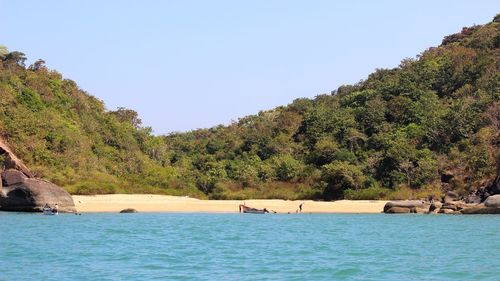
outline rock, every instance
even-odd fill
[[[453,202],[444,203],[442,207],[442,209],[450,209],[455,211],[459,211],[465,208],[476,205],[474,204],[467,204],[463,201],[451,201]]]
[[[122,210],[121,209],[120,213],[137,213],[139,212],[135,209],[131,208],[127,208]]]
[[[500,194],[500,175],[495,178],[495,179],[487,188],[488,192],[493,195]]]
[[[459,209],[457,205],[452,203],[444,203],[441,208],[441,210],[447,209],[450,210],[457,211]]]
[[[460,211],[460,213],[465,214],[500,214],[500,208],[494,207],[488,207],[483,204],[479,204],[474,206],[466,208]]]
[[[384,207],[384,212],[386,213],[387,211],[393,207],[398,207],[407,208],[409,209],[417,207],[421,208],[425,206],[425,205],[423,201],[415,200],[407,200],[405,201],[391,201],[386,203]]]
[[[4,185],[7,186],[13,185],[15,184],[22,183],[24,179],[28,178],[27,177],[24,173],[18,170],[12,169],[7,169],[1,173],[2,180]]]
[[[449,209],[442,209],[444,208],[440,209],[438,213],[443,214],[455,214],[456,212],[455,210]]]
[[[447,191],[449,192],[446,192],[444,200],[445,203],[451,202],[459,200],[459,195],[456,193],[452,191]]]
[[[486,191],[485,193],[484,191],[483,198],[485,201],[489,196],[493,195],[491,194]]]
[[[413,212],[411,213],[423,214],[427,213],[429,209],[424,207],[425,208],[420,208],[416,207],[412,209]]]
[[[428,211],[431,212],[436,212],[442,207],[442,203],[438,201],[434,201],[434,203],[433,201],[429,207]]]
[[[4,159],[2,168],[6,169],[0,174],[0,210],[9,211],[26,211],[31,212],[42,211],[46,203],[53,207],[57,203],[59,212],[76,212],[74,203],[70,194],[60,187],[52,183],[36,178],[22,162],[22,161],[15,156],[7,145],[0,138],[0,154]]]
[[[487,208],[488,207],[500,208],[500,194],[496,195],[489,196],[485,201],[484,204]]]
[[[472,195],[468,195],[465,199],[465,202],[471,204],[477,204],[481,203],[481,197],[475,194],[470,194]]]
[[[34,177],[34,176],[28,168],[24,165],[20,159],[19,160],[1,138],[0,140],[0,155],[3,155],[4,161],[4,165],[5,169],[13,169],[21,171],[28,177]]]
[[[392,214],[410,213],[411,213],[411,209],[406,207],[399,207],[395,206],[390,208],[386,211],[384,211],[385,213]]]
[[[0,210],[9,211],[23,211],[34,212],[41,211],[47,202],[51,207],[58,203],[58,208],[59,212],[76,212],[75,206],[72,198],[70,194],[58,186],[49,182],[40,179],[26,178],[20,183],[8,186],[2,188],[6,197],[0,197]]]

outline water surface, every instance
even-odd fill
[[[95,214],[47,216],[35,214],[0,212],[2,227],[0,247],[0,280],[500,280],[498,261],[500,257],[500,215],[465,216],[423,215],[348,215],[344,214],[312,215],[190,214],[147,213],[131,214]]]

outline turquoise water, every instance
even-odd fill
[[[95,214],[47,216],[33,214],[0,212],[1,231],[0,240],[0,280],[500,280],[500,216],[490,215],[475,216],[401,215],[306,215],[196,214]]]

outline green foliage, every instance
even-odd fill
[[[0,60],[3,60],[5,57],[9,52],[6,46],[2,45],[0,45]]]
[[[494,21],[485,25],[465,28],[460,32],[446,37],[441,46],[428,49],[416,58],[403,60],[397,68],[379,69],[357,84],[341,86],[330,94],[320,95],[313,99],[297,99],[290,104],[243,118],[229,125],[161,136],[152,136],[152,129],[141,125],[141,120],[135,111],[123,108],[108,112],[102,102],[80,90],[74,81],[63,79],[61,74],[46,68],[42,59],[25,68],[26,55],[19,52],[10,52],[0,45],[0,136],[6,139],[20,157],[39,174],[78,194],[147,192],[221,199],[276,198],[291,199],[402,199],[441,196],[440,171],[453,171],[455,178],[447,185],[465,194],[494,175],[496,158],[500,150],[500,73],[499,69],[500,25],[497,14]]]
[[[22,103],[28,108],[33,111],[38,111],[43,107],[43,103],[40,97],[34,90],[30,89],[24,89],[19,93],[17,97],[18,101]]]
[[[344,197],[345,199],[354,200],[381,200],[385,199],[393,192],[391,189],[387,188],[382,188],[377,186],[373,186],[364,189],[354,190],[350,189],[346,189],[344,192]]]
[[[328,200],[342,198],[343,191],[347,189],[351,189],[356,190],[361,188],[365,180],[365,177],[360,167],[356,166],[344,161],[337,161],[323,166],[322,179],[326,184],[325,188],[323,192],[323,197]]]
[[[300,176],[303,169],[303,164],[299,161],[295,159],[290,155],[277,155],[270,158],[271,165],[274,167],[275,171],[276,178],[280,181],[291,181],[296,180]]]

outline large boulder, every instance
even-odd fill
[[[500,208],[500,194],[498,195],[494,195],[490,196],[485,200],[484,204],[487,208],[488,207]]]
[[[70,194],[58,186],[54,184],[35,177],[34,175],[10,149],[2,139],[0,139],[0,154],[3,158],[3,170],[0,174],[0,210],[9,211],[27,211],[31,212],[42,211],[46,203],[53,207],[57,204],[59,212],[76,212],[74,203]]]
[[[392,207],[385,211],[384,211],[385,213],[392,214],[410,213],[412,213],[412,209],[404,207]]]
[[[28,177],[22,172],[18,170],[12,169],[7,169],[1,173],[1,177],[2,179],[3,185],[8,186],[18,184],[24,182],[22,181]]]
[[[388,210],[394,207],[409,208],[407,209],[418,208],[424,208],[425,206],[425,202],[418,200],[407,200],[405,201],[391,201],[386,203],[384,207],[384,213],[388,213]]]
[[[490,207],[486,206],[483,204],[479,204],[474,206],[466,208],[460,211],[460,213],[465,214],[500,214],[500,208],[494,207]]]
[[[40,179],[30,178],[25,178],[22,182],[12,185],[2,187],[5,197],[0,197],[0,210],[9,211],[24,211],[33,212],[42,211],[45,204],[49,204],[52,208],[57,203],[59,212],[76,212],[75,206],[72,198],[70,194],[55,184]]]
[[[1,139],[0,140],[0,155],[2,155],[4,159],[3,164],[5,169],[12,169],[17,170],[22,172],[29,177],[34,177],[33,173],[24,165],[20,159],[18,159],[5,142]]]

